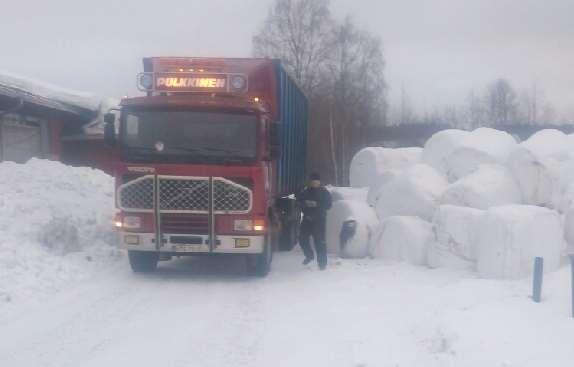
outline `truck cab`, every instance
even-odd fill
[[[167,58],[145,58],[144,72],[138,75],[138,85],[146,95],[122,100],[119,114],[106,115],[106,141],[118,147],[120,158],[115,168],[117,217],[115,221],[123,247],[127,248],[132,269],[137,272],[154,271],[159,260],[179,256],[231,254],[246,257],[250,273],[264,276],[269,272],[273,250],[290,249],[296,242],[299,213],[292,196],[304,184],[307,117],[307,103],[303,94],[276,60],[256,59]]]

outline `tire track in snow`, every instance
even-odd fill
[[[0,345],[0,365],[17,366],[39,365],[49,367],[118,365],[133,362],[139,366],[156,365],[160,362],[165,366],[255,366],[260,353],[265,317],[265,296],[261,285],[264,280],[241,277],[201,276],[194,274],[161,272],[145,277],[118,274],[99,285],[82,292],[68,304],[51,305],[46,313],[40,313],[29,318],[25,317],[1,327],[12,335],[9,341]],[[135,360],[125,359],[134,355]]]

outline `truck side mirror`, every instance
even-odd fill
[[[270,155],[271,159],[274,159],[278,157],[280,153],[281,139],[281,124],[273,121],[270,125],[270,135],[269,139]]]
[[[108,113],[104,115],[104,140],[105,144],[109,147],[111,147],[115,146],[116,142],[115,119],[115,115],[112,113]]]

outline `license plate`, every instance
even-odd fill
[[[202,250],[202,246],[200,245],[173,245],[172,250],[175,252],[199,252]]]

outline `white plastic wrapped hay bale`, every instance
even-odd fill
[[[441,197],[448,184],[445,178],[432,167],[426,164],[417,164],[405,170],[380,188],[376,208],[379,219],[383,219],[390,216],[417,216],[428,221],[432,220],[434,212],[439,203]]]
[[[403,169],[390,169],[379,172],[379,176],[375,179],[375,183],[371,185],[368,189],[366,200],[370,206],[375,207],[379,199],[380,192],[382,187],[386,184],[397,178],[399,175],[403,173]]]
[[[574,209],[574,182],[571,182],[567,187],[562,194],[559,199],[560,203],[559,204],[559,210],[563,213],[567,213]]]
[[[568,211],[564,217],[564,237],[570,247],[570,248],[574,250],[574,208],[573,208]]]
[[[353,200],[341,200],[333,203],[332,207],[327,213],[327,226],[326,231],[328,252],[338,254],[342,257],[358,258],[362,258],[367,256],[370,241],[379,223],[374,210],[367,203]],[[343,249],[341,249],[340,242],[340,236],[343,223],[351,220],[356,222],[356,228],[354,236],[347,241]]]
[[[422,148],[399,148],[395,149],[379,147],[369,147],[361,150],[353,157],[350,167],[350,183],[352,187],[369,187],[374,184],[381,173],[385,170],[391,169],[404,168],[420,162],[422,153]]]
[[[488,278],[519,278],[531,275],[534,257],[544,257],[544,271],[553,271],[558,269],[562,253],[565,248],[561,220],[558,213],[549,209],[535,206],[519,205],[512,205],[492,208],[486,212],[481,223],[481,229],[478,235],[476,247],[477,261],[477,268],[481,277]]]
[[[485,212],[477,209],[447,205],[442,205],[435,213],[433,220],[433,237],[428,246],[428,262],[429,266],[434,268],[443,267],[462,269],[474,269],[476,265],[476,243],[480,227],[480,223]]]
[[[346,200],[351,200],[365,202],[367,201],[368,188],[341,187],[327,186],[327,188],[331,195],[333,202],[337,201]]]
[[[470,133],[466,131],[454,129],[447,129],[434,134],[426,143],[422,155],[422,161],[425,163],[430,165],[442,173],[446,173],[448,171],[446,163],[446,159],[456,148],[460,146],[465,137],[469,135]]]
[[[464,136],[459,146],[454,149],[444,160],[446,169],[445,174],[451,183],[477,170],[481,164],[504,164],[507,160],[511,152],[517,144],[514,138],[508,133],[494,129],[488,128],[479,128]]]
[[[550,207],[564,212],[569,209],[563,205],[563,200],[569,200],[565,198],[569,185],[574,179],[574,146],[571,138],[560,131],[552,129],[546,129],[538,132],[522,143],[513,151],[508,160],[507,164],[518,182],[523,195],[523,199],[526,204]]]
[[[571,148],[571,143],[572,141],[567,135],[560,131],[555,129],[545,129],[537,132],[528,139],[521,143],[520,145],[532,152],[535,156],[539,158],[552,157],[559,158],[563,155],[568,153]]]
[[[446,170],[445,174],[449,182],[454,182],[476,171],[480,165],[487,164],[498,164],[497,160],[489,154],[478,149],[463,146],[454,150],[449,156],[445,158],[445,164]]]
[[[522,199],[521,193],[512,175],[506,167],[499,165],[494,164],[479,166],[478,170],[450,185],[444,193],[441,199],[441,204],[446,204],[469,207],[480,209],[485,209],[494,206],[513,204],[520,204]]]
[[[555,182],[551,161],[547,158],[540,158],[534,153],[523,146],[519,146],[510,155],[506,165],[514,177],[522,195],[522,199],[524,203],[529,205],[550,206],[552,201]]]
[[[377,235],[371,246],[371,256],[377,258],[390,259],[398,261],[404,261],[414,265],[427,265],[427,246],[432,236],[432,224],[417,217],[405,216],[393,216],[384,220],[377,231]]]

